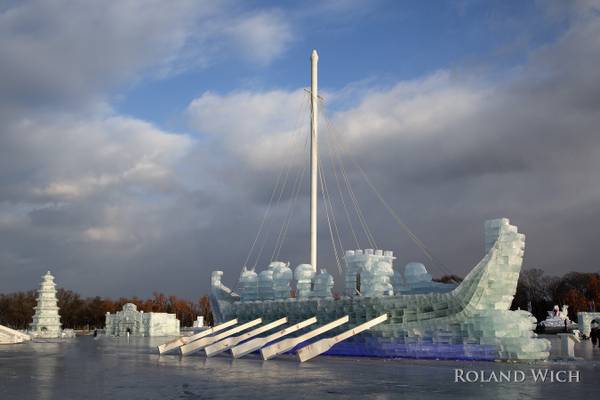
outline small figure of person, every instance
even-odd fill
[[[591,327],[590,336],[592,343],[592,347],[595,347],[597,343],[599,348],[600,346],[600,322],[597,320],[593,320],[591,323]]]
[[[94,329],[93,336],[95,339],[98,335],[98,333],[97,329]]]

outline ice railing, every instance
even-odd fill
[[[394,252],[372,249],[345,251],[344,289],[343,295],[349,297],[359,296],[366,297],[375,297],[392,296],[396,294],[437,291],[442,292],[452,290],[456,285],[434,282],[423,264],[413,262],[406,265],[403,273],[393,268]],[[243,268],[238,283],[238,291],[242,302],[273,300],[284,300],[294,297],[299,299],[318,298],[333,298],[334,277],[324,269],[320,269],[317,274],[310,264],[299,264],[293,272],[288,263],[276,261],[270,263],[266,269],[258,273],[253,269]]]

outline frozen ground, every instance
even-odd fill
[[[154,347],[165,339],[124,339],[103,337],[98,340],[86,336],[62,343],[32,343],[17,345],[0,346],[0,399],[128,399],[286,399],[295,398],[318,399],[331,398],[398,399],[461,398],[515,399],[542,398],[547,399],[600,398],[600,349],[592,350],[589,340],[576,347],[577,355],[585,359],[571,363],[550,361],[536,365],[481,362],[460,362],[413,360],[383,360],[321,357],[301,365],[289,356],[265,362],[253,357],[233,361],[227,356],[206,359],[202,356],[192,356],[181,359],[177,356],[158,356]],[[519,369],[527,372],[527,380],[523,383],[454,383],[454,368],[491,372]],[[580,383],[532,383],[528,370],[539,367],[554,370],[580,370]],[[553,348],[558,348],[558,343],[553,340]]]

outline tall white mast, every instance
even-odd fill
[[[310,263],[316,273],[317,269],[317,198],[318,188],[317,184],[318,180],[318,92],[318,71],[317,67],[318,61],[318,56],[317,52],[314,48],[311,55],[311,198],[310,221]]]

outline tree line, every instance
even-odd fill
[[[511,309],[530,310],[539,322],[544,320],[554,305],[569,304],[569,319],[576,320],[577,311],[600,311],[600,273],[588,273],[570,272],[561,277],[546,275],[540,268],[521,271]],[[207,295],[200,298],[195,302],[156,292],[148,299],[122,297],[116,300],[98,297],[84,298],[70,290],[59,288],[57,294],[63,328],[79,329],[104,328],[106,312],[114,313],[121,310],[124,304],[132,303],[145,312],[161,312],[174,313],[181,322],[182,326],[191,326],[197,316],[203,316],[206,324],[212,325],[213,318]],[[32,320],[36,303],[36,290],[6,294],[0,294],[0,324],[19,329],[26,329]],[[462,279],[452,274],[435,280],[448,283],[459,283]]]
[[[589,273],[571,272],[560,277],[545,275],[544,271],[539,269],[529,269],[521,272],[518,282],[516,293],[511,308],[516,309],[530,310],[539,322],[546,319],[547,311],[551,311],[554,305],[568,305],[569,319],[576,321],[578,312],[595,311],[600,311],[600,273]]]
[[[63,288],[57,288],[57,298],[63,328],[76,329],[85,329],[102,328],[105,324],[105,316],[106,312],[113,313],[121,310],[125,303],[134,303],[140,311],[149,312],[163,312],[175,314],[180,321],[182,326],[191,326],[198,316],[204,316],[205,324],[213,324],[213,317],[207,295],[199,298],[196,302],[179,298],[173,295],[168,296],[162,293],[154,292],[151,298],[143,299],[136,297],[129,298],[123,297],[114,300],[109,298],[95,297],[83,297],[77,293]],[[35,311],[37,291],[36,290],[6,294],[0,294],[0,325],[5,325],[17,329],[28,329]]]

